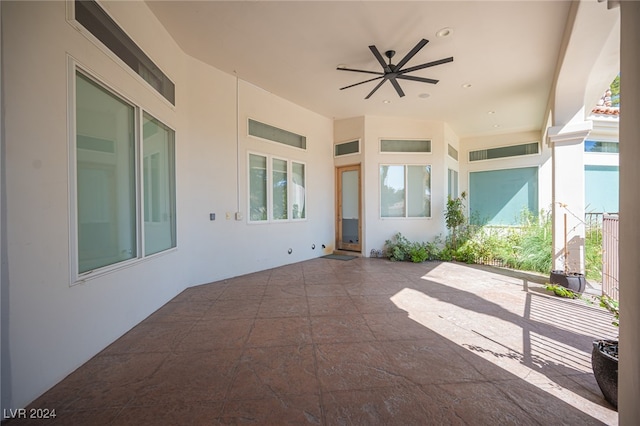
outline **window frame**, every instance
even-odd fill
[[[104,275],[127,268],[146,260],[164,255],[178,250],[177,211],[177,132],[174,127],[159,119],[157,115],[117,89],[101,78],[96,73],[69,56],[68,61],[68,97],[67,101],[68,109],[68,153],[69,162],[68,166],[69,220],[69,258],[70,286],[74,286]],[[79,253],[78,183],[77,130],[77,73],[123,102],[133,107],[134,113],[133,151],[134,161],[135,234],[136,254],[131,258],[83,272],[79,271],[80,264]],[[174,191],[173,204],[175,237],[174,246],[145,256],[145,236],[144,187],[143,176],[144,172],[143,137],[143,117],[145,113],[164,125],[173,132],[173,185]]]
[[[380,163],[378,166],[378,216],[380,220],[431,220],[433,217],[432,198],[432,188],[433,166],[432,164],[422,163]],[[382,181],[381,168],[385,166],[402,166],[404,170],[404,216],[382,216]],[[417,167],[428,168],[429,176],[429,189],[430,193],[429,204],[429,216],[408,216],[409,212],[408,203],[409,190],[408,175],[408,167],[412,166]]]
[[[247,195],[247,223],[251,225],[289,223],[306,221],[308,218],[308,212],[307,208],[308,200],[308,196],[307,192],[308,186],[307,178],[308,174],[307,166],[306,162],[273,154],[267,154],[262,152],[252,151],[247,151],[246,159]],[[251,167],[251,155],[266,158],[266,201],[267,215],[265,220],[251,220],[251,181],[250,177]],[[287,189],[286,193],[287,201],[287,219],[278,219],[274,218],[273,198],[273,160],[285,161],[287,166],[286,168],[287,178]],[[303,166],[304,174],[304,208],[305,216],[301,218],[295,218],[293,214],[293,199],[292,195],[293,189],[293,162]]]

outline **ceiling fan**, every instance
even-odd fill
[[[385,55],[389,61],[388,65],[374,44],[368,47],[382,67],[384,72],[380,72],[347,68],[339,65],[336,70],[365,73],[379,75],[377,77],[340,88],[342,90],[373,81],[382,79],[364,99],[368,99],[388,80],[393,86],[400,97],[406,96],[405,95],[397,80],[398,79],[416,81],[426,83],[436,84],[439,80],[407,75],[405,74],[415,71],[439,65],[453,61],[453,57],[446,58],[402,69],[429,41],[423,38],[403,59],[395,65],[390,62],[396,52],[392,50],[385,51]]]

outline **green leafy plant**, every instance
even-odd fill
[[[619,302],[615,300],[609,296],[604,294],[599,297],[600,306],[607,309],[613,314],[614,318],[612,322],[613,326],[619,327]]]
[[[545,289],[552,292],[556,295],[560,297],[574,299],[581,297],[578,293],[573,292],[573,291],[562,286],[557,284],[546,284]]]
[[[456,240],[458,228],[463,225],[466,221],[464,201],[466,198],[466,192],[462,192],[460,196],[455,198],[448,197],[445,213],[445,221],[447,229],[451,230],[452,244],[453,249],[457,249],[457,242]]]
[[[386,253],[387,257],[392,261],[411,261],[417,263],[423,262],[427,260],[433,260],[437,258],[439,252],[437,239],[432,242],[411,242],[399,232],[393,238],[385,241]]]
[[[400,233],[398,233],[391,239],[385,241],[386,253],[387,257],[392,261],[403,261],[409,258],[409,248],[410,244],[409,240]]]

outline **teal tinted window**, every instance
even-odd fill
[[[518,225],[522,211],[527,209],[535,214],[538,210],[538,167],[523,168],[477,172],[470,172],[469,193],[470,216],[474,223],[496,225]]]
[[[596,213],[617,213],[619,210],[619,166],[599,166],[585,165],[585,211]]]

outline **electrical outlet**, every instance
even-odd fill
[[[214,213],[210,213],[210,221],[215,221],[216,218],[216,214]]]

